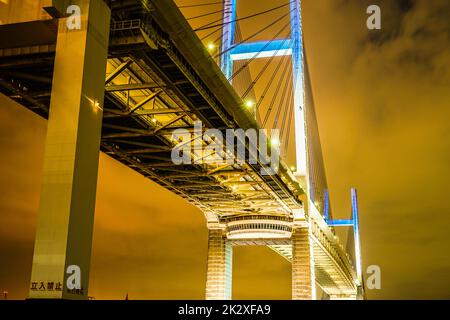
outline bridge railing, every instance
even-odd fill
[[[352,261],[342,246],[339,242],[337,236],[332,233],[330,228],[325,221],[315,206],[310,202],[310,208],[309,213],[311,217],[311,225],[312,233],[314,236],[324,248],[339,265],[346,275],[348,279],[350,279],[352,283],[356,288],[356,284],[355,282],[357,278],[354,269]]]

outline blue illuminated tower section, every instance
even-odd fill
[[[357,192],[355,188],[352,188],[351,191],[352,210],[353,226],[354,238],[355,252],[356,270],[358,279],[361,286],[362,282],[362,274],[361,251],[360,243],[359,224],[359,218],[358,205]]]
[[[295,0],[290,3],[291,27],[291,39],[279,39],[270,43],[267,41],[261,41],[250,43],[245,43],[238,45],[234,44],[236,25],[236,8],[237,0],[224,0],[223,5],[223,21],[224,25],[222,31],[222,47],[221,68],[227,79],[231,79],[233,72],[233,62],[239,60],[251,59],[257,55],[257,58],[266,58],[276,56],[292,55],[293,80],[294,90],[294,108],[295,130],[296,156],[296,174],[304,179],[307,175],[307,157],[306,140],[305,117],[304,71],[303,46],[301,15],[301,0]],[[306,183],[308,183],[308,179],[305,179]]]
[[[357,195],[357,191],[354,187],[351,190],[351,201],[352,215],[351,219],[342,219],[330,220],[328,216],[328,210],[329,206],[328,199],[328,191],[326,194],[326,200],[325,204],[326,208],[325,215],[325,220],[329,226],[336,227],[350,227],[353,229],[354,245],[354,249],[356,268],[357,277],[359,286],[363,287],[362,267],[361,248],[360,243],[359,220],[358,202]]]
[[[221,67],[222,71],[227,78],[227,79],[231,79],[233,71],[233,62],[230,49],[234,44],[236,25],[236,0],[224,0],[223,5],[223,21],[224,25],[222,29],[222,52],[226,52],[221,56]]]
[[[290,2],[291,18],[292,57],[293,70],[294,100],[295,137],[296,149],[296,161],[297,175],[306,177],[307,173],[307,157],[306,140],[305,117],[305,104],[304,75],[303,42],[301,16],[301,5],[300,0]],[[310,179],[306,179],[307,182]]]

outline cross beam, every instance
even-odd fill
[[[281,56],[292,55],[292,39],[279,39],[272,41],[262,41],[246,43],[243,43],[230,50],[231,61],[235,61],[251,59],[257,55],[258,58],[269,58],[275,56]]]

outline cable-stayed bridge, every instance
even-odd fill
[[[224,0],[219,9],[212,4],[195,5],[197,15],[184,17],[184,10],[195,6],[177,7],[172,0],[139,1],[135,0],[100,1],[90,0],[74,1],[81,9],[80,23],[66,16],[68,1],[54,0],[44,6],[53,19],[0,26],[0,91],[36,113],[49,119],[45,156],[44,175],[30,289],[30,298],[57,298],[80,299],[87,297],[99,149],[144,176],[179,195],[203,211],[209,228],[206,292],[206,299],[230,299],[232,288],[232,248],[238,245],[267,245],[292,263],[292,298],[297,299],[316,299],[316,284],[329,298],[356,298],[364,296],[360,259],[356,191],[352,191],[352,220],[332,220],[309,73],[303,46],[300,1],[296,0],[243,17],[238,17],[236,0]],[[233,143],[241,145],[248,156],[242,159],[225,147],[211,153],[209,147],[217,142],[219,133],[241,129],[245,132],[259,132],[263,128],[281,128],[281,137],[272,136],[269,129],[255,142],[248,136],[234,135]],[[334,232],[334,226],[352,226],[355,234],[355,261],[346,253]],[[239,22],[279,12],[279,16],[249,36],[243,35]],[[82,274],[80,288],[67,288],[69,266],[78,266]],[[174,152],[188,146],[190,161],[174,164]],[[252,153],[261,154],[262,141],[274,149],[268,155],[249,160]],[[290,149],[295,150],[295,166],[288,166],[285,160]],[[268,174],[268,160],[273,154],[281,156]],[[263,61],[263,66],[252,74],[249,67],[256,60]],[[194,28],[188,22],[212,17],[202,25]],[[261,34],[271,34],[271,40],[253,40]],[[60,290],[49,289],[48,283],[61,284]],[[210,8],[204,13],[200,10],[203,6]]]

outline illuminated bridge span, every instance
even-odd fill
[[[297,299],[314,299],[316,283],[330,298],[355,298],[364,296],[360,264],[356,192],[352,192],[352,220],[331,220],[323,164],[306,61],[303,52],[299,1],[288,2],[289,38],[267,42],[237,41],[236,0],[225,0],[220,29],[221,53],[214,57],[205,47],[172,0],[136,1],[104,1],[85,0],[73,1],[81,6],[81,30],[70,30],[61,13],[66,12],[65,0],[53,0],[46,9],[55,19],[0,26],[0,84],[2,93],[49,120],[45,155],[44,178],[32,272],[31,283],[50,282],[65,284],[63,291],[30,289],[30,298],[87,298],[99,147],[102,151],[146,177],[181,196],[204,212],[209,230],[209,239],[206,299],[231,299],[232,247],[238,245],[262,245],[269,246],[292,263],[292,298]],[[173,147],[180,142],[173,138],[174,129],[185,129],[193,135],[184,142],[201,148],[213,139],[205,133],[207,129],[259,129],[262,125],[261,114],[249,111],[236,85],[229,82],[234,78],[233,64],[257,58],[270,58],[284,55],[292,65],[291,87],[295,125],[296,167],[294,171],[281,161],[275,175],[264,175],[260,161],[230,164],[214,163],[209,155],[204,155],[192,164],[175,165],[170,157]],[[334,233],[333,226],[353,226],[355,233],[356,269]],[[79,266],[82,274],[80,291],[67,288],[67,267],[71,265]],[[193,129],[196,121],[203,123],[200,134]]]

